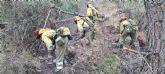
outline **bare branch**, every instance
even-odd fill
[[[60,8],[56,6],[54,6],[55,9],[63,13],[71,15],[78,15],[78,12],[73,13],[71,12],[65,11]]]
[[[45,28],[49,17],[51,12],[51,9],[50,9],[46,18],[45,23],[43,27],[44,28]]]

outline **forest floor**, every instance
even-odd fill
[[[108,1],[97,0],[95,3],[96,6],[100,12],[100,14],[104,14],[107,18],[108,17],[110,18],[102,22],[96,21],[96,35],[91,47],[85,47],[81,46],[83,45],[80,40],[74,43],[70,43],[69,46],[68,50],[71,52],[73,51],[75,53],[69,54],[70,56],[66,57],[69,59],[69,63],[66,64],[66,69],[65,67],[66,74],[73,74],[70,72],[74,72],[74,74],[95,74],[94,71],[98,69],[97,68],[101,62],[101,61],[104,56],[104,54],[112,54],[116,55],[119,60],[118,63],[119,64],[121,69],[122,69],[122,73],[127,74],[128,71],[133,70],[133,68],[137,69],[136,68],[135,66],[139,66],[138,63],[139,65],[138,61],[142,61],[141,60],[137,54],[128,52],[126,51],[122,51],[121,49],[117,48],[113,48],[112,44],[119,38],[119,34],[117,31],[116,27],[118,26],[118,22],[120,18],[119,13],[119,9],[117,5],[118,4],[108,2]],[[47,65],[47,61],[45,61],[44,57],[40,57],[40,64],[38,67],[38,72],[40,72],[40,74],[52,74],[52,71],[55,70],[53,67]],[[138,73],[138,68],[137,71]],[[134,73],[133,71],[132,74]],[[67,53],[66,55],[68,55]]]

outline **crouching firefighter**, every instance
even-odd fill
[[[69,28],[65,27],[60,27],[60,28],[55,31],[55,30],[48,28],[40,28],[36,29],[35,33],[37,37],[37,39],[40,39],[45,43],[48,50],[48,59],[50,59],[48,64],[52,64],[55,63],[56,67],[56,73],[61,74],[62,74],[63,65],[64,55],[65,51],[67,47],[68,41],[72,39]],[[56,56],[55,60],[53,57],[55,57]]]
[[[128,42],[130,46],[131,45],[134,45],[136,49],[140,50],[138,49],[140,49],[139,44],[136,38],[136,31],[138,30],[138,26],[137,25],[132,19],[128,19],[127,17],[122,17],[120,21],[119,27],[120,33],[121,37],[120,35],[119,44],[121,48],[123,48],[123,44],[128,44]],[[126,38],[130,37],[130,39],[131,37],[130,42],[129,42],[129,38],[127,41]]]
[[[57,29],[57,35],[55,36],[56,48],[55,52],[56,56],[56,59],[52,61],[56,63],[56,70],[57,74],[62,74],[63,72],[63,70],[62,70],[64,66],[64,57],[66,49],[67,49],[69,40],[72,40],[71,34],[69,28],[67,27],[61,27]]]
[[[53,39],[56,34],[56,31],[52,29],[48,28],[38,28],[35,30],[35,34],[37,39],[41,39],[45,44],[47,48],[48,52],[48,58],[52,57],[54,55],[53,51],[55,46],[55,43]]]
[[[88,41],[87,45],[89,45],[90,46],[92,41],[94,37],[93,33],[94,34],[94,32],[92,30],[92,28],[83,18],[79,16],[75,16],[74,19],[74,21],[77,25],[77,32],[79,32],[80,38],[84,38],[85,37]]]

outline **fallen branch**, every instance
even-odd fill
[[[128,52],[139,53],[133,49],[129,48],[130,47],[123,46],[123,50],[130,51]]]
[[[138,53],[141,57],[146,63],[152,73],[153,74],[155,73],[153,71],[152,68],[147,61],[140,52],[140,51],[139,49]]]
[[[71,15],[78,15],[78,12],[73,13],[71,12],[65,11],[60,8],[56,6],[52,7],[55,8],[57,10],[58,10],[63,13]]]
[[[75,13],[71,12],[65,11],[58,7],[54,5],[55,6],[51,7],[63,13],[75,16],[87,17],[88,16],[78,14],[78,12],[73,12]]]
[[[152,73],[153,74],[154,74],[154,73],[151,66],[149,64],[146,59],[142,56],[141,58],[145,61],[147,65],[150,69]]]
[[[51,9],[50,9],[46,18],[45,23],[43,27],[44,28],[45,28],[49,17],[51,12]]]
[[[69,19],[64,19],[59,21],[55,21],[55,23],[59,23],[68,21],[74,19],[72,18],[67,18]]]
[[[154,73],[151,66],[149,64],[146,59],[145,59],[140,51],[138,51],[125,47],[123,47],[123,50],[129,51],[140,55],[141,57],[139,58],[142,58],[145,62],[149,68],[152,73],[153,74],[154,74]]]

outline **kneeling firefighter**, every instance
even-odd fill
[[[136,23],[131,19],[129,19],[126,17],[122,17],[120,21],[119,28],[121,36],[120,35],[119,43],[121,48],[122,48],[124,43],[126,43],[126,38],[129,37],[131,38],[131,41],[129,45],[133,45],[132,44],[137,48],[135,49],[140,49],[139,46],[139,44],[136,38],[136,31],[138,31],[138,27]]]
[[[94,37],[93,33],[94,33],[92,30],[92,26],[89,25],[83,18],[79,16],[75,16],[74,19],[74,21],[77,25],[77,32],[79,32],[79,33],[81,37],[81,38],[86,37],[86,38],[88,41],[88,43],[86,44],[91,45],[91,43]]]
[[[56,66],[56,73],[57,73],[61,74],[63,67],[64,54],[67,47],[68,41],[72,39],[69,28],[65,27],[60,27],[59,29],[55,30],[48,28],[40,28],[36,29],[35,33],[38,40],[39,39],[40,39],[45,43],[48,50],[48,59],[50,58],[52,59],[49,63],[53,63],[54,62]],[[53,59],[52,58],[55,57],[56,55],[56,59],[53,60]],[[54,51],[55,49],[55,53]]]

